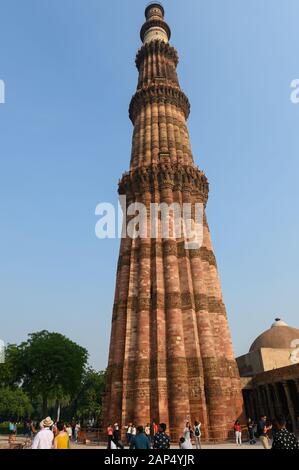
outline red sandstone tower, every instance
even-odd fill
[[[131,421],[143,425],[154,419],[166,423],[173,439],[180,437],[186,420],[201,420],[204,439],[225,439],[235,420],[242,412],[241,385],[232,347],[231,338],[207,221],[204,215],[203,244],[199,249],[186,249],[184,239],[140,238],[122,238],[117,275],[104,409],[104,424],[118,422],[123,426]],[[124,175],[119,184],[119,194],[127,196],[127,204],[138,201],[149,207],[150,203],[203,203],[205,208],[208,198],[208,182],[206,176],[194,164],[186,122],[190,109],[189,100],[180,88],[176,70],[178,59],[177,51],[169,44],[171,30],[164,20],[164,9],[160,4],[152,3],[145,11],[146,21],[141,30],[142,48],[137,52],[136,64],[139,74],[137,90],[130,104],[130,118],[134,127],[130,171]]]

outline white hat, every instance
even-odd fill
[[[53,425],[53,420],[49,417],[45,418],[44,421],[43,419],[41,423],[45,428],[50,427]]]

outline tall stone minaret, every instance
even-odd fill
[[[154,419],[158,422],[165,422],[173,439],[180,437],[186,421],[200,420],[204,439],[225,439],[234,422],[242,413],[242,400],[240,380],[233,352],[232,343],[207,221],[204,214],[203,245],[196,249],[186,249],[184,238],[122,238],[118,265],[104,409],[104,425],[117,422],[123,426],[131,422],[144,425]],[[169,43],[171,31],[164,19],[164,9],[160,4],[154,3],[145,8],[146,21],[141,29],[142,48],[137,52],[136,63],[139,74],[137,90],[131,101],[129,113],[134,127],[130,171],[123,176],[119,185],[119,194],[126,196],[128,205],[133,202],[142,202],[149,208],[150,203],[202,203],[205,208],[208,198],[208,181],[203,172],[195,166],[186,123],[190,109],[189,100],[180,88],[176,69],[178,62],[177,52]]]

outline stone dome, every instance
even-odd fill
[[[252,344],[249,351],[250,352],[258,350],[262,348],[283,349],[288,349],[292,348],[291,343],[294,340],[299,340],[299,329],[293,328],[288,326],[284,321],[279,318],[277,318],[270,328],[264,332],[259,336],[256,339]]]

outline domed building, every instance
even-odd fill
[[[250,348],[248,353],[237,358],[237,362],[241,378],[243,389],[243,396],[247,417],[257,420],[263,414],[267,415],[270,419],[274,419],[279,415],[283,414],[288,418],[290,427],[295,431],[299,431],[299,329],[289,326],[281,318],[276,318],[274,322],[269,329],[265,331],[255,339]]]

